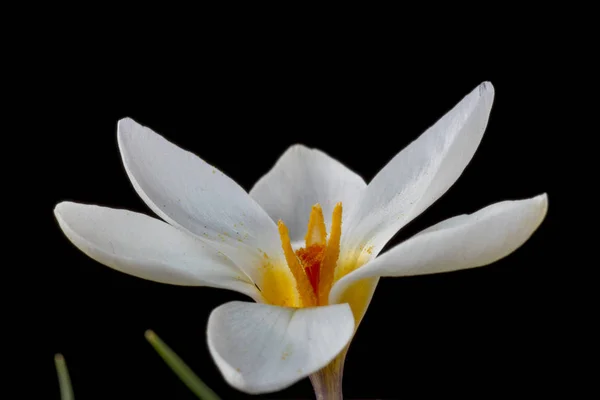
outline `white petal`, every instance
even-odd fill
[[[157,219],[131,211],[67,202],[62,202],[55,207],[54,213],[62,230],[71,242],[86,254],[95,260],[119,271],[145,279],[168,284],[197,286],[209,286],[234,290],[248,295],[256,299],[261,297],[255,287],[248,279],[230,260],[199,240]]]
[[[323,211],[328,232],[330,229],[331,215],[336,202],[342,202],[345,216],[349,214],[366,185],[361,177],[336,160],[321,151],[308,148],[302,145],[294,145],[289,148],[279,159],[271,170],[260,179],[249,193],[267,212],[274,221],[283,220],[289,229],[292,242],[303,240],[306,231],[310,213],[313,205],[319,202]]]
[[[404,276],[439,273],[488,265],[512,253],[528,239],[538,227],[546,215],[548,202],[546,193],[530,199],[497,203],[484,208],[473,214],[454,217],[425,230],[390,250],[381,256],[343,277],[335,284],[330,293],[330,302],[335,302],[352,282],[369,277],[382,276]]]
[[[476,88],[464,98],[450,111],[413,142],[393,158],[377,175],[368,186],[351,219],[353,225],[349,227],[343,246],[347,248],[369,248],[374,257],[400,228],[417,216],[441,196],[458,178],[471,159],[481,140],[486,127],[494,96],[492,83],[486,82]]]
[[[292,384],[327,365],[351,340],[354,329],[354,320],[349,306],[345,304],[311,308],[286,308],[269,305],[239,302],[230,302],[215,309],[209,317],[207,332],[209,350],[226,381],[232,386],[247,393],[256,394],[278,391]]]
[[[148,128],[140,125],[131,119],[127,118],[119,121],[118,128],[118,142],[126,170],[137,192],[151,209],[168,222],[196,235],[220,250],[230,258],[255,282],[260,284],[260,269],[265,251],[270,257],[283,258],[277,227],[264,210],[234,181],[190,152],[183,150]]]

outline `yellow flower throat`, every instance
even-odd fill
[[[334,280],[334,274],[340,251],[340,246],[342,215],[342,202],[336,204],[332,216],[331,230],[328,241],[322,209],[319,203],[313,206],[310,214],[307,231],[305,238],[305,246],[293,252],[288,230],[284,223],[280,219],[278,226],[281,241],[287,265],[293,276],[302,306],[307,307],[328,304],[328,296]]]

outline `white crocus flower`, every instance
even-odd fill
[[[341,398],[341,378],[346,349],[371,300],[379,277],[438,273],[488,265],[511,253],[529,238],[547,214],[546,194],[524,200],[499,202],[471,214],[451,218],[425,230],[377,257],[389,238],[438,199],[456,181],[472,157],[484,134],[494,96],[493,86],[487,82],[474,89],[449,112],[390,161],[370,183],[322,152],[295,144],[285,152],[270,171],[258,181],[249,193],[220,171],[129,118],[118,122],[118,142],[125,168],[136,191],[161,220],[130,211],[65,202],[56,205],[55,215],[66,236],[88,256],[117,270],[146,279],[177,285],[209,286],[234,290],[250,296],[257,303],[231,302],[214,309],[209,318],[207,331],[209,350],[227,382],[241,391],[255,394],[280,390],[310,375],[318,397]]]

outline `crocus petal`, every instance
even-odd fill
[[[361,248],[368,249],[374,257],[398,230],[422,212],[441,196],[458,178],[471,159],[481,140],[486,127],[494,96],[492,83],[486,82],[476,88],[459,102],[456,106],[407,147],[398,154],[382,169],[370,183],[365,191],[362,199],[355,209],[343,246],[348,249]]]
[[[209,286],[234,290],[246,294],[255,299],[261,298],[256,288],[234,264],[223,255],[197,239],[164,222],[146,215],[124,210],[67,202],[62,202],[55,207],[54,213],[62,230],[71,242],[82,251],[95,260],[119,271],[145,279],[168,284],[197,286]]]
[[[247,393],[254,394],[278,391],[292,384],[327,365],[350,342],[354,329],[354,320],[349,305],[343,304],[311,308],[291,308],[260,304],[237,302],[230,302],[215,309],[209,317],[207,332],[209,350],[226,381],[232,386]]]
[[[180,148],[154,132],[130,119],[119,120],[118,129],[118,143],[126,170],[137,192],[150,208],[166,221],[196,235],[220,250],[230,258],[256,283],[260,285],[261,279],[260,271],[265,253],[272,258],[283,258],[276,225],[268,215],[237,183],[215,168],[191,153]]]
[[[345,216],[351,211],[366,185],[363,179],[338,161],[319,150],[308,148],[302,145],[293,145],[281,156],[272,169],[259,180],[249,193],[275,221],[282,220],[289,227],[291,240],[295,242],[302,241],[305,235],[312,206],[319,202],[323,210],[327,231],[330,231],[331,215],[336,202],[342,202]]]
[[[548,203],[546,193],[526,200],[506,201],[491,205],[469,215],[463,215],[446,220],[425,230],[390,250],[381,256],[350,273],[339,280],[331,290],[329,300],[333,302],[339,301],[345,289],[354,282],[368,277],[385,276],[404,276],[439,273],[488,265],[512,253],[528,239],[538,227],[546,215]]]

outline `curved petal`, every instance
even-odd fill
[[[362,199],[355,209],[344,245],[346,249],[369,248],[370,254],[375,256],[398,230],[422,212],[441,196],[458,178],[471,159],[481,140],[486,127],[494,96],[494,89],[491,83],[485,82],[476,88],[459,102],[456,106],[419,137],[393,158],[374,178],[365,191]]]
[[[335,284],[330,293],[330,302],[338,302],[346,289],[354,282],[365,278],[379,276],[404,276],[439,273],[488,265],[510,254],[524,243],[540,225],[546,215],[548,202],[546,193],[529,199],[514,201],[505,201],[491,205],[469,215],[463,215],[444,221],[425,230],[390,250],[381,256],[343,277]]]
[[[224,256],[197,239],[159,220],[146,215],[124,210],[67,202],[62,202],[55,207],[54,213],[62,230],[72,243],[91,258],[116,270],[145,279],[168,284],[192,286],[209,286],[234,290],[246,294],[255,299],[260,298],[257,289],[233,263]]]
[[[130,119],[119,120],[118,129],[118,143],[127,173],[139,195],[153,211],[166,221],[196,235],[224,253],[231,259],[256,283],[260,285],[261,279],[259,268],[262,264],[265,253],[270,257],[283,258],[276,225],[267,214],[238,184],[218,170],[191,153],[180,148],[154,132]]]
[[[354,322],[351,310],[347,304],[309,308],[290,308],[261,304],[238,302],[230,302],[215,309],[210,315],[207,330],[209,350],[226,381],[232,386],[246,393],[257,394],[277,391],[289,386],[325,366],[337,356],[351,340],[354,329]]]
[[[327,231],[330,230],[332,212],[336,203],[342,201],[345,215],[352,209],[366,185],[363,179],[338,161],[321,151],[308,148],[302,145],[293,145],[281,156],[272,169],[259,180],[250,191],[250,195],[264,208],[274,221],[283,220],[289,228],[291,241],[295,242],[303,240],[313,204],[320,203],[323,210]]]

